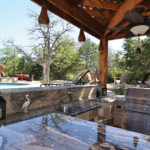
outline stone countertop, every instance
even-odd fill
[[[104,150],[111,150],[109,149],[118,150],[125,150],[132,149],[141,150],[146,150],[150,149],[150,136],[117,128],[101,124],[96,123],[75,118],[59,114],[53,113],[48,115],[47,115],[36,118],[30,120],[24,121],[6,126],[0,128],[0,149],[3,150],[35,150],[33,149],[40,150]]]
[[[1,120],[0,122],[0,126],[3,125],[8,125],[13,123],[18,122],[25,120],[27,120],[33,118],[38,117],[42,115],[46,115],[50,113],[57,113],[71,116],[75,116],[88,111],[92,110],[96,108],[101,108],[101,104],[98,104],[100,103],[93,101],[95,100],[89,100],[91,101],[86,100],[88,101],[75,101],[73,102],[70,110],[66,112],[64,112],[62,107],[63,106],[59,105],[48,107],[46,107],[32,111],[30,111],[27,113],[22,113],[7,117],[5,120]],[[66,104],[64,105],[68,105],[70,104]]]
[[[100,108],[101,106],[101,104],[99,104],[93,100],[88,101],[88,100],[86,101],[75,101],[71,104],[73,105],[71,106],[69,111],[65,112],[63,112],[63,110],[61,106],[60,106],[55,110],[58,110],[58,113],[64,114],[66,115],[75,116],[88,111],[92,110],[96,108]]]
[[[84,88],[88,87],[86,88],[91,87],[97,87],[100,85],[70,85],[68,86],[55,86],[41,87],[36,87],[22,88],[14,88],[4,89],[0,89],[0,95],[4,93],[15,93],[26,92],[31,91],[29,92],[34,91],[42,91],[46,90],[44,91],[49,90],[64,89],[80,88]]]
[[[105,96],[101,96],[101,98],[96,101],[108,103],[115,102],[116,100],[119,101],[125,102],[126,100],[126,96],[124,95],[117,95],[113,92],[109,90],[107,90],[107,95]]]

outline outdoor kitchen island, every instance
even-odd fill
[[[150,149],[150,141],[149,143],[150,136],[117,128],[99,123],[91,122],[60,114],[54,113],[46,115],[36,118],[24,121],[6,126],[0,128],[0,149],[3,150],[43,150],[98,150],[105,149],[109,150],[111,149],[124,150],[133,149],[146,150]]]
[[[128,110],[126,107],[130,101],[130,91],[132,91],[132,100],[134,95],[133,89],[129,89],[126,96],[127,100],[123,101],[101,102],[103,96],[96,95],[98,90],[101,93],[102,86],[72,86],[68,87],[50,87],[42,88],[1,90],[1,103],[1,111],[3,115],[3,108],[5,105],[5,117],[0,122],[0,150],[37,150],[96,150],[115,149],[124,150],[133,149],[146,150],[150,149],[150,136],[148,130],[149,126],[147,121],[148,113],[144,122],[138,117],[142,111],[132,112],[135,110]],[[27,97],[31,101],[27,113],[21,108],[27,101]],[[149,100],[148,91],[143,90],[144,95],[144,100]],[[133,119],[129,121],[131,114],[136,113],[136,118],[132,114]],[[142,89],[134,89],[138,91]]]

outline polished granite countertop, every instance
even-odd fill
[[[27,112],[29,113],[23,113],[25,112],[18,114],[14,115],[6,118],[5,120],[1,120],[0,122],[0,126],[3,125],[7,125],[12,123],[21,121],[30,119],[31,118],[40,117],[38,116],[46,115],[50,113],[57,113],[71,116],[75,116],[88,111],[93,110],[97,108],[101,108],[101,104],[98,103],[91,99],[90,101],[86,100],[88,101],[74,101],[71,106],[70,106],[68,111],[64,112],[64,110],[63,106],[59,105],[54,106],[50,107],[46,107],[36,110],[32,111],[34,110]],[[68,106],[71,104],[67,103],[69,104],[62,104],[66,106],[68,105]]]
[[[101,106],[102,105],[98,103],[91,99],[90,101],[86,100],[87,101],[74,101],[70,107],[70,109],[66,112],[64,112],[62,107],[60,106],[57,107],[59,108],[54,109],[59,113],[67,115],[74,116],[75,116],[88,111],[92,110],[96,108],[100,108]],[[69,105],[68,103],[67,105]]]
[[[150,136],[129,131],[98,123],[83,120],[68,116],[60,114],[54,113],[46,115],[32,119],[13,124],[6,126],[0,127],[0,150],[104,150],[126,150],[130,149],[145,150],[150,150]]]
[[[41,91],[50,90],[65,89],[80,88],[96,87],[103,87],[98,85],[94,84],[96,85],[92,84],[94,85],[76,85],[62,86],[51,86],[41,87],[37,87],[23,88],[19,87],[21,88],[14,88],[4,89],[0,89],[0,95],[4,94],[5,93],[15,93],[26,92],[31,91],[29,92],[34,91]]]

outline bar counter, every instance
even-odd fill
[[[61,150],[99,150],[104,149],[111,150],[109,149],[116,150],[114,149],[121,150],[135,149],[138,150],[146,150],[150,149],[150,136],[142,134],[135,132],[133,132],[99,123],[91,122],[60,114],[54,113],[42,116],[32,119],[20,122],[5,126],[1,126],[0,131],[0,149],[3,150]]]

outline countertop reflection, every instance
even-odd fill
[[[110,149],[118,149],[122,150],[133,149],[146,150],[150,149],[150,136],[117,128],[93,122],[83,120],[68,116],[62,115],[63,114],[51,113],[53,114],[46,115],[36,118],[29,120],[24,121],[6,126],[0,128],[0,150],[40,150],[87,150]]]

